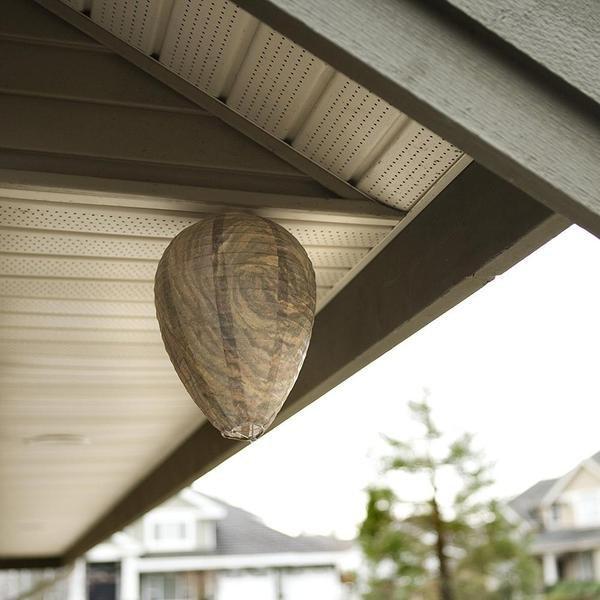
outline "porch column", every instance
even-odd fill
[[[137,558],[130,556],[124,556],[121,561],[120,599],[121,600],[139,600],[140,592],[140,577],[138,569]]]
[[[82,558],[77,558],[73,564],[72,569],[68,577],[67,584],[67,600],[86,600],[87,596],[86,583],[86,561]]]
[[[600,549],[594,551],[593,556],[594,580],[600,580]]]
[[[556,555],[552,554],[543,554],[543,570],[544,586],[549,587],[555,585],[558,581],[558,569],[557,564]]]

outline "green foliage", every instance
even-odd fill
[[[600,582],[584,582],[568,581],[556,585],[546,596],[547,600],[596,600],[600,599]]]
[[[492,501],[488,505],[489,517],[470,529],[468,540],[461,545],[462,556],[455,564],[455,586],[457,597],[463,600],[478,600],[484,598],[490,600],[506,600],[531,597],[538,588],[539,576],[537,564],[528,555],[525,542],[515,531],[514,525],[510,523],[497,503]]]
[[[390,488],[370,488],[368,492],[367,517],[361,526],[359,535],[365,556],[373,564],[383,564],[388,567],[389,574],[371,578],[369,594],[364,597],[373,600],[403,600],[408,597],[406,593],[413,590],[419,584],[426,580],[427,572],[423,565],[426,555],[425,548],[418,538],[410,534],[401,527],[396,527],[396,521],[392,514],[393,506],[397,499]]]
[[[412,416],[422,428],[422,436],[415,440],[405,441],[386,438],[390,451],[383,461],[382,484],[368,489],[367,515],[359,530],[359,541],[371,569],[365,599],[372,600],[518,600],[532,597],[538,585],[537,563],[528,556],[525,542],[496,502],[487,500],[482,492],[492,483],[488,465],[481,454],[473,448],[473,437],[467,434],[449,442],[433,420],[430,405],[425,400],[410,404]],[[404,501],[394,491],[396,486],[387,485],[387,477],[394,474],[406,477],[417,477],[428,484],[431,493],[420,501]],[[452,480],[454,493],[450,495],[445,487]],[[442,503],[442,497],[451,499]]]

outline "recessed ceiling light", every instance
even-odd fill
[[[82,445],[86,445],[90,443],[90,439],[85,436],[77,434],[59,433],[53,433],[49,434],[44,434],[28,437],[23,440],[25,444],[32,445],[61,446]]]

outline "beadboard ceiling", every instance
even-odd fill
[[[57,187],[8,185],[4,179],[0,191],[0,556],[55,555],[63,551],[203,421],[202,415],[180,384],[162,347],[153,305],[153,277],[159,258],[172,237],[212,209],[206,203],[114,193],[109,195],[63,184]],[[456,148],[226,0],[68,0],[64,2],[208,94],[369,197],[399,210],[391,215],[349,217],[335,213],[255,208],[254,212],[273,218],[299,239],[315,266],[319,310],[469,162]],[[76,155],[105,161],[113,143],[109,135],[99,157],[97,139],[80,149],[52,120],[54,108],[68,104],[75,127],[84,127],[90,115],[106,114],[107,128],[117,113],[120,122],[131,122],[131,136],[149,126],[151,114],[178,114],[180,139],[187,135],[194,107],[176,107],[146,107],[137,127],[140,105],[158,93],[139,94],[145,99],[129,100],[123,90],[99,85],[92,98],[72,97],[66,87],[79,88],[75,74],[58,92],[40,68],[38,95],[12,81],[10,93],[0,90],[6,113],[29,102],[32,123],[40,112],[40,136],[26,137],[23,126],[5,127],[4,143],[31,155],[53,145],[56,156]],[[326,191],[279,159],[200,115],[206,129],[227,150],[230,163],[240,163],[235,154],[252,157],[233,180],[233,166],[220,167],[209,186],[235,192],[297,193],[290,185],[316,196]],[[28,47],[27,57],[78,50],[77,60],[96,60],[95,51],[75,37],[62,44],[55,30],[50,43],[36,38]],[[142,158],[161,167],[169,161],[155,152],[150,136],[117,151],[130,173]],[[193,155],[193,140],[189,138],[176,159],[189,170],[190,164],[205,173],[204,155]],[[34,27],[48,31],[56,25],[39,18],[23,35],[10,31],[5,37],[6,44],[28,44]]]
[[[201,424],[203,416],[182,387],[163,348],[153,305],[153,279],[159,257],[173,236],[203,216],[199,212],[164,210],[101,205],[103,198],[86,197],[86,203],[66,202],[67,194],[44,193],[45,201],[27,199],[28,193],[7,188],[0,191],[0,463],[0,555],[53,554],[62,550],[176,445]],[[362,219],[362,223],[346,223],[307,214],[294,219],[272,216],[303,243],[315,267],[320,307],[394,230],[394,219]]]

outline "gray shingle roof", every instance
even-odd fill
[[[205,550],[196,549],[176,552],[177,556],[212,556],[293,553],[325,553],[346,551],[352,548],[354,542],[325,536],[290,536],[267,526],[256,516],[240,508],[228,504],[223,501],[199,492],[189,489],[189,493],[202,497],[223,508],[225,516],[215,521],[216,531],[216,548]],[[152,552],[145,555],[154,557],[173,556],[174,552]],[[187,498],[182,503],[189,505],[191,500]]]
[[[509,506],[523,519],[532,524],[537,524],[537,520],[535,516],[535,510],[539,505],[543,498],[560,478],[539,481],[525,491],[508,502]],[[600,452],[589,457],[600,465]]]
[[[239,508],[227,504],[219,500],[212,499],[226,508],[227,516],[217,523],[217,554],[223,555],[298,552],[326,552],[346,550],[351,543],[332,538],[316,536],[303,536],[293,537],[272,529],[264,524],[255,516]]]
[[[509,506],[522,518],[527,521],[533,523],[537,522],[533,511],[539,506],[542,499],[548,492],[558,479],[549,479],[540,481],[535,484],[509,502]]]

